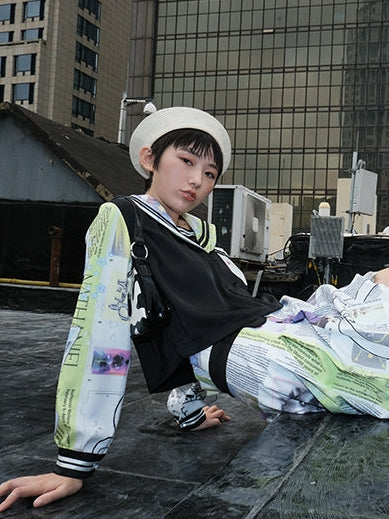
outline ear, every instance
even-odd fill
[[[154,169],[153,162],[154,164],[154,159],[152,150],[149,146],[146,146],[142,147],[139,153],[139,160],[140,164],[145,170],[150,172],[152,173]]]

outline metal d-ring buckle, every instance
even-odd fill
[[[137,259],[147,259],[148,257],[148,249],[146,245],[144,243],[140,242],[133,242],[130,247],[130,253],[132,258]],[[144,252],[144,256],[140,256],[136,254],[134,249],[136,245],[143,247]]]

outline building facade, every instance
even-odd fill
[[[0,101],[15,102],[47,118],[75,128],[80,128],[88,134],[116,141],[119,121],[120,100],[127,87],[128,64],[130,43],[129,37],[131,22],[131,2],[124,0],[112,2],[93,0],[48,0],[28,1],[18,0],[8,1],[0,0]]]
[[[311,213],[323,201],[330,202],[331,214],[335,214],[338,179],[351,177],[353,151],[366,163],[366,169],[378,173],[377,204],[377,232],[389,225],[389,204],[387,194],[389,186],[389,3],[385,0],[175,0],[68,0],[0,1],[0,101],[13,101],[55,121],[80,128],[90,134],[116,141],[119,121],[120,100],[124,91],[131,98],[152,98],[158,108],[181,105],[194,106],[211,112],[227,127],[233,142],[233,161],[222,182],[226,184],[241,184],[278,203],[290,203],[293,207],[293,232],[309,230]],[[127,138],[142,116],[141,106],[128,106]]]
[[[294,207],[293,231],[309,231],[311,213],[323,201],[330,202],[331,214],[335,214],[338,178],[351,177],[352,153],[357,149],[359,158],[366,162],[366,168],[378,173],[377,206],[377,231],[389,225],[389,203],[387,194],[389,185],[389,2],[377,0],[213,0],[161,0],[155,2],[156,18],[153,99],[158,108],[181,105],[193,106],[210,111],[227,127],[233,142],[233,161],[222,181],[227,184],[242,184],[279,203],[286,202]]]

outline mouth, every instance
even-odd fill
[[[196,199],[196,193],[193,191],[189,190],[187,191],[182,191],[183,195],[185,199],[191,202],[194,202]]]

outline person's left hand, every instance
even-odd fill
[[[374,281],[376,283],[380,283],[384,285],[389,286],[389,268],[386,268],[379,271],[375,274]]]
[[[215,405],[211,406],[206,406],[203,408],[206,416],[206,420],[196,427],[191,430],[196,431],[218,426],[225,421],[230,421],[231,418],[226,414],[224,410],[220,409]]]

